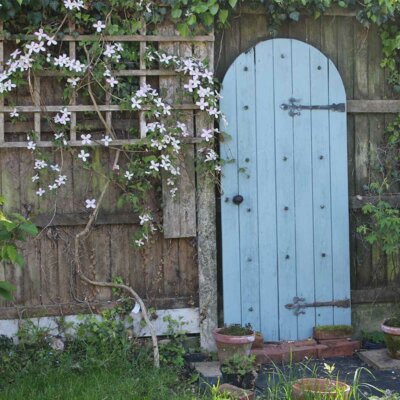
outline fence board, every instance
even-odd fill
[[[91,310],[106,304],[111,297],[111,291],[107,289],[98,290],[82,283],[76,274],[73,261],[74,253],[74,238],[87,222],[89,211],[85,207],[85,199],[97,197],[106,181],[106,176],[114,160],[115,150],[99,148],[100,143],[96,143],[88,151],[94,163],[94,170],[85,169],[74,148],[82,145],[80,139],[75,134],[75,116],[79,113],[96,111],[94,106],[78,104],[74,95],[68,108],[72,113],[70,149],[52,151],[53,143],[48,140],[54,130],[46,118],[61,110],[60,92],[55,85],[59,73],[52,71],[38,71],[35,75],[34,103],[28,90],[18,91],[13,102],[18,110],[27,119],[2,124],[5,115],[15,108],[0,102],[0,126],[6,125],[7,141],[0,143],[0,183],[1,191],[8,199],[8,211],[23,211],[30,210],[32,219],[45,231],[36,239],[27,241],[22,250],[28,265],[20,277],[20,270],[2,268],[0,273],[19,285],[15,304],[1,302],[0,317],[68,314]],[[138,225],[138,216],[124,208],[115,212],[114,208],[121,189],[111,186],[106,196],[91,236],[82,242],[81,262],[84,273],[91,278],[110,281],[114,276],[122,276],[125,282],[131,285],[153,306],[168,308],[185,307],[198,304],[198,273],[195,242],[189,239],[165,240],[160,233],[152,238],[149,249],[143,250],[132,247],[133,237]],[[198,108],[191,99],[176,97],[176,104],[171,104],[185,121],[192,136],[182,139],[191,163],[182,167],[185,182],[178,185],[184,192],[178,203],[184,217],[180,230],[180,236],[196,236],[195,180],[193,159],[195,144],[203,142],[202,138],[194,136],[194,113]],[[213,35],[184,38],[175,36],[175,30],[165,36],[143,35],[103,38],[114,41],[139,42],[142,50],[141,62],[138,70],[116,71],[115,76],[138,76],[143,85],[147,76],[160,77],[166,82],[177,81],[174,90],[178,90],[180,79],[173,70],[147,70],[144,60],[145,42],[160,43],[159,49],[171,47],[174,53],[189,57],[193,53],[193,43],[206,43],[205,48],[212,48]],[[31,180],[34,155],[25,148],[27,143],[24,134],[34,128],[42,134],[42,139],[38,144],[49,157],[49,162],[60,165],[60,174],[67,175],[67,184],[58,190],[56,207],[53,211],[55,197],[39,198],[34,194],[36,185]],[[128,121],[115,117],[114,113],[120,111],[120,106],[112,105],[109,98],[98,107],[115,129],[125,129]],[[80,40],[98,40],[98,36],[66,36],[71,57],[76,54],[76,42]],[[104,126],[91,116],[81,122],[82,128],[91,131],[104,131]],[[137,139],[129,140],[115,139],[113,146],[137,143]],[[40,102],[39,91],[45,98],[44,104]],[[0,46],[0,63],[3,50]]]
[[[193,158],[193,146],[188,146],[188,148],[184,153],[184,160],[178,163],[181,170],[181,174],[177,182],[178,192],[175,197],[170,194],[170,188],[166,182],[167,177],[163,177],[163,226],[165,238],[176,238],[196,236],[196,219],[195,214],[196,210],[195,197],[195,186]],[[170,103],[177,102],[179,94],[180,82],[177,77],[160,77],[160,90],[164,98]],[[171,42],[160,44],[160,51],[170,54],[179,54],[179,44]],[[173,25],[165,25],[160,30],[161,34],[170,35],[174,33]],[[190,120],[190,115],[182,120],[188,124],[188,128],[193,127],[193,123]],[[190,132],[193,137],[193,128]],[[186,54],[188,50],[186,47]]]

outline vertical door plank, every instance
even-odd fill
[[[318,110],[312,112],[312,144],[313,166],[313,194],[314,228],[315,296],[316,301],[331,301],[333,300],[331,230],[330,156],[329,151],[329,112]],[[327,58],[316,49],[310,49],[311,87],[311,104],[318,105],[329,104],[329,92],[328,79],[329,75]],[[333,307],[321,307],[316,310],[316,325],[328,325],[333,323]]]
[[[240,57],[237,61],[236,74],[237,90],[239,94],[237,105],[237,116],[238,148],[237,167],[244,172],[239,172],[239,194],[244,197],[243,203],[238,206],[240,223],[239,228],[241,252],[240,256],[241,272],[242,308],[242,324],[250,323],[254,329],[259,330],[259,276],[258,253],[258,214],[257,191],[257,161],[254,156],[257,152],[257,144],[255,120],[255,81],[254,48]]]
[[[312,302],[314,297],[315,284],[314,280],[313,233],[313,201],[312,159],[311,120],[311,111],[303,110],[300,116],[295,117],[293,130],[294,138],[294,170],[295,180],[294,184],[295,196],[296,251],[297,277],[297,296]],[[293,97],[301,100],[302,104],[311,104],[310,79],[310,46],[301,42],[292,40],[293,76]],[[298,337],[303,338],[312,336],[312,328],[315,324],[315,310],[311,308],[306,310],[305,314],[300,314],[297,319],[298,327]],[[282,163],[280,159],[276,160]]]
[[[223,283],[224,305],[224,320],[226,324],[237,323],[241,323],[242,319],[241,312],[241,296],[240,281],[241,277],[240,266],[239,208],[232,201],[233,196],[238,195],[238,169],[237,160],[238,156],[237,139],[237,117],[236,113],[237,105],[236,71],[237,66],[235,62],[228,71],[224,79],[222,90],[223,101],[221,103],[221,110],[227,121],[227,125],[221,120],[221,131],[227,133],[226,137],[221,143],[221,158],[227,161],[222,168],[223,183],[222,188],[223,191],[221,205],[222,246],[223,256]]]
[[[296,293],[296,253],[295,230],[294,195],[294,168],[293,145],[293,120],[288,113],[280,108],[281,104],[287,103],[292,94],[292,68],[291,41],[276,39],[274,43],[274,79],[275,83],[274,94],[275,101],[274,108],[275,112],[276,160],[281,160],[285,157],[288,157],[284,167],[276,169],[277,223],[279,298],[279,309],[280,339],[297,339],[297,320],[291,311],[285,308],[285,304],[292,303]]]
[[[350,299],[349,242],[349,231],[347,167],[347,138],[346,131],[347,125],[345,113],[329,112],[330,132],[331,193],[332,221],[332,254],[333,276],[333,300]],[[340,76],[334,64],[330,61],[329,64],[329,104],[334,103],[343,102],[346,97]],[[351,312],[350,308],[342,308],[334,307],[334,324],[351,324]]]
[[[275,161],[279,164],[282,160],[275,160],[275,129],[274,106],[274,96],[273,41],[266,41],[256,46],[256,115],[257,147],[256,151],[257,161],[258,202],[259,206],[258,212],[259,222],[258,227],[259,249],[260,281],[260,311],[261,331],[266,339],[274,341],[279,340],[278,274],[276,231],[276,183],[275,176],[276,170]]]

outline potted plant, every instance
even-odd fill
[[[219,328],[217,328],[213,333],[214,338],[217,346],[219,362],[223,363],[228,358],[236,354],[249,356],[251,347],[255,339],[255,333],[250,326],[243,326],[236,324]]]
[[[378,331],[366,332],[362,331],[362,348],[365,349],[370,350],[374,350],[381,349],[386,347],[385,344],[384,334],[382,331]]]
[[[264,340],[263,336],[261,332],[255,332],[255,339],[252,345],[252,349],[262,349],[264,345]]]
[[[395,359],[400,359],[400,317],[394,317],[384,321],[381,326],[381,329],[384,334],[385,342],[390,356]]]
[[[256,379],[258,375],[257,370],[256,360],[255,356],[251,356],[235,354],[224,361],[221,365],[221,369],[223,381],[225,382],[244,389],[254,389]]]
[[[347,400],[351,391],[351,387],[345,383],[337,380],[322,378],[304,378],[295,381],[292,386],[292,399],[297,400],[326,399],[325,400],[333,399],[331,400]]]
[[[313,335],[314,339],[318,340],[329,340],[342,339],[351,338],[353,331],[352,326],[348,325],[322,325],[314,327],[313,331]]]

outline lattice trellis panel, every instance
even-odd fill
[[[182,37],[175,35],[149,35],[143,30],[141,35],[119,35],[103,37],[104,42],[119,42],[123,43],[134,42],[139,43],[139,69],[126,69],[118,71],[112,71],[112,75],[116,77],[138,77],[141,86],[145,83],[149,77],[157,77],[160,81],[160,87],[162,79],[168,79],[177,75],[174,71],[163,69],[147,69],[145,57],[146,44],[151,43],[161,48],[167,44],[177,48],[179,54],[179,43],[193,46],[195,52],[196,45],[207,47],[207,53],[211,56],[213,49],[214,35],[209,35],[186,37]],[[35,71],[33,75],[33,105],[21,105],[5,106],[4,97],[0,97],[0,148],[22,148],[27,146],[27,140],[21,141],[8,140],[12,133],[12,129],[6,129],[6,115],[16,109],[21,115],[33,114],[33,129],[37,138],[36,142],[38,147],[53,147],[55,143],[42,137],[42,127],[44,115],[60,112],[62,105],[46,105],[40,104],[45,80],[49,78],[62,77],[60,71]],[[106,95],[104,104],[94,105],[80,104],[73,89],[69,101],[64,104],[71,113],[69,146],[81,146],[81,141],[77,139],[78,114],[82,113],[99,111],[104,113],[107,124],[112,127],[113,121],[113,115],[123,110],[117,105],[111,104],[111,94]],[[77,43],[82,41],[93,42],[98,41],[99,37],[95,35],[71,35],[64,36],[62,41],[68,43],[69,58],[76,58],[77,50]],[[145,137],[145,121],[144,112],[148,109],[144,106],[139,113],[139,137],[134,139],[119,139],[113,140],[113,146],[131,144]],[[5,60],[5,49],[7,42],[13,40],[4,37],[1,23],[0,26],[0,72],[3,68]],[[199,108],[193,104],[171,104],[173,110],[179,110],[193,112]],[[195,143],[202,141],[194,136],[183,140],[186,142]],[[71,33],[74,32],[74,25],[70,24]],[[98,145],[93,141],[94,146]]]

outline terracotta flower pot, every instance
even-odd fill
[[[255,339],[255,334],[253,331],[251,334],[240,336],[235,336],[219,333],[225,328],[217,328],[213,333],[214,339],[216,343],[218,351],[218,357],[221,364],[227,359],[231,357],[235,354],[246,355],[250,355],[250,351],[253,343]]]
[[[381,324],[381,329],[384,334],[387,347],[390,356],[395,359],[400,359],[400,327],[393,327],[389,325],[385,325],[387,324],[389,320],[387,320]]]
[[[351,388],[350,386],[343,382],[328,379],[312,378],[303,378],[305,379],[300,379],[294,382],[292,386],[292,399],[297,400],[307,400],[315,398],[320,399],[319,398],[337,400],[347,400],[349,396]]]
[[[252,345],[252,349],[262,349],[264,345],[264,339],[262,334],[260,333],[256,333],[255,335],[255,339]]]

